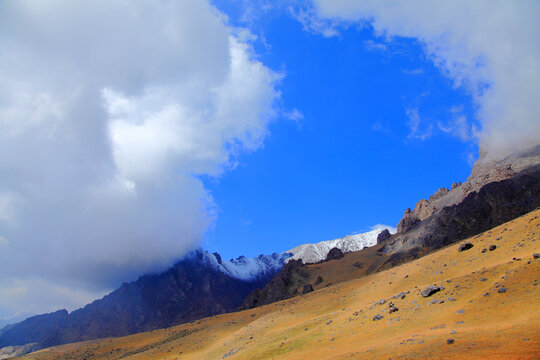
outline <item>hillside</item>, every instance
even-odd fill
[[[359,359],[428,359],[540,359],[540,314],[538,310],[540,261],[534,254],[540,252],[540,209],[476,236],[446,247],[419,259],[387,270],[319,289],[303,296],[245,311],[216,316],[171,328],[119,338],[112,338],[59,346],[27,355],[25,359],[208,359]],[[338,276],[345,261],[352,263],[354,252],[341,259],[310,266],[319,266],[330,283]],[[428,297],[422,297],[421,292],[433,284],[445,288]],[[464,252],[458,249],[467,241],[474,246]],[[357,267],[359,276],[364,269]]]

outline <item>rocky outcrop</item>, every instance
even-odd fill
[[[338,248],[331,248],[326,257],[326,261],[335,260],[337,260],[343,258],[344,256],[343,252]]]
[[[443,187],[430,196],[428,200],[424,199],[419,200],[413,210],[407,208],[402,219],[397,226],[398,233],[404,233],[414,228],[418,224],[444,208],[458,204],[464,200],[468,195],[474,192],[478,192],[482,187],[490,183],[509,179],[536,167],[540,167],[540,145],[527,151],[515,154],[504,159],[494,161],[489,159],[485,154],[481,153],[481,157],[474,165],[470,175],[465,183],[453,183],[450,190]]]
[[[300,294],[303,290],[305,285],[309,284],[307,280],[309,276],[307,272],[306,267],[301,260],[294,260],[294,259],[288,262],[282,269],[262,290],[258,289],[249,294],[239,309],[241,310],[248,309],[268,304],[290,298]]]
[[[391,234],[388,229],[384,229],[377,237],[377,244],[378,244],[390,238],[391,236]]]
[[[486,184],[477,191],[469,193],[460,203],[445,207],[437,211],[430,217],[422,221],[418,220],[412,228],[405,232],[397,233],[385,242],[379,251],[387,253],[397,253],[415,253],[415,257],[485,231],[524,214],[540,206],[540,165],[528,169],[511,178]]]

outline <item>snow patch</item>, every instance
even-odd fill
[[[363,248],[376,245],[377,241],[377,237],[383,230],[388,229],[391,234],[396,232],[395,228],[389,226],[379,225],[375,225],[371,231],[360,234],[348,235],[343,238],[324,241],[313,244],[304,244],[296,247],[284,253],[293,255],[285,260],[285,263],[292,259],[296,260],[301,259],[305,263],[315,263],[326,259],[329,250],[335,247],[340,249],[344,253],[362,250]]]

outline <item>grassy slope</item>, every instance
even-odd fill
[[[415,261],[385,271],[322,288],[310,294],[255,309],[213,317],[163,330],[129,336],[59,346],[28,355],[26,359],[117,359],[123,356],[133,359],[220,359],[224,357],[228,359],[399,359],[414,358],[475,359],[479,358],[540,359],[540,292],[537,283],[540,273],[540,259],[534,260],[532,254],[540,251],[540,209],[469,240],[475,246],[468,251],[457,252],[460,242]],[[351,277],[351,265],[358,261],[353,253],[341,260],[314,265],[325,280],[321,286]],[[429,284],[443,285],[446,289],[426,299],[419,292]],[[389,315],[388,304],[391,300],[400,310]],[[410,293],[403,299],[391,299],[395,295],[407,289]],[[508,289],[505,293],[497,293],[495,286],[497,282]],[[495,251],[480,252],[491,244],[499,246]],[[371,320],[376,313],[385,317],[378,321]],[[449,338],[456,340],[454,344],[446,344]],[[385,304],[379,305],[379,299],[387,299]],[[445,302],[432,304],[433,299]],[[356,268],[359,274],[366,269]]]

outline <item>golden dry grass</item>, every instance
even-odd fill
[[[457,252],[460,242],[417,260],[385,271],[322,288],[310,294],[251,310],[217,316],[171,328],[119,338],[112,338],[60,346],[27,355],[26,359],[190,359],[475,359],[540,359],[540,301],[538,285],[540,259],[533,259],[533,253],[540,252],[540,209],[478,236],[465,240],[475,244],[471,250]],[[352,255],[342,260],[319,264],[317,269],[329,282],[342,280],[353,276],[347,271],[355,260]],[[430,284],[442,285],[446,288],[426,299],[419,292]],[[400,310],[389,315],[388,302],[393,302]],[[403,299],[393,297],[403,291],[410,291]],[[496,245],[497,250],[481,252],[491,244]],[[375,314],[383,315],[382,320],[372,321]],[[454,344],[447,344],[447,339],[454,339]],[[497,292],[503,286],[507,292]],[[386,303],[378,304],[384,298]]]

